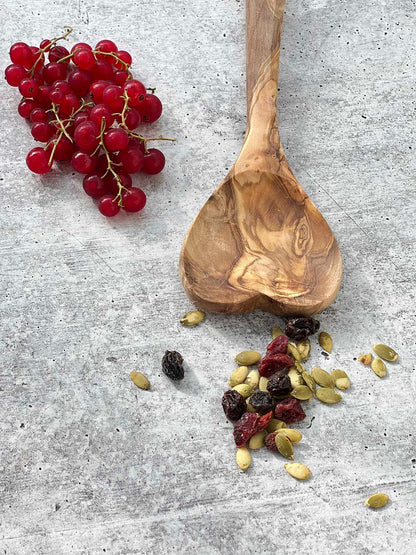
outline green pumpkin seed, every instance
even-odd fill
[[[381,378],[382,378],[386,376],[386,366],[384,362],[379,358],[375,358],[371,363],[371,367],[375,374]]]
[[[272,332],[272,338],[274,339],[279,336],[284,335],[284,333],[280,327],[276,326],[277,327],[273,327]]]
[[[259,380],[259,386],[260,391],[264,392],[268,392],[267,387],[267,386],[269,379],[266,377],[262,376]]]
[[[293,388],[294,388],[304,384],[303,378],[302,377],[295,367],[291,367],[288,372],[288,376],[291,382],[292,389]]]
[[[242,447],[237,449],[236,458],[236,462],[239,468],[243,470],[245,470],[250,466],[251,462],[251,456],[249,451],[246,447]]]
[[[377,344],[373,346],[373,349],[378,356],[383,359],[390,362],[393,362],[397,360],[399,356],[392,348],[386,345],[382,344]]]
[[[296,361],[294,367],[295,365],[295,367],[299,373],[306,371],[306,369],[304,365],[300,362]]]
[[[137,372],[134,371],[130,372],[130,377],[134,384],[141,389],[145,390],[149,390],[150,388],[150,383],[146,376],[140,372]]]
[[[243,351],[236,355],[234,360],[239,364],[244,366],[248,366],[253,365],[260,361],[261,357],[261,354],[255,351],[247,350],[248,351]]]
[[[335,404],[342,400],[342,396],[337,392],[336,392],[331,388],[330,388],[323,387],[316,390],[316,396],[320,401],[325,403],[328,404]]]
[[[311,345],[309,339],[305,338],[307,339],[304,339],[298,343],[297,348],[301,356],[301,360],[306,360],[309,356],[311,349]]]
[[[315,392],[316,390],[316,384],[313,378],[308,372],[304,371],[301,375],[305,383],[312,392]]]
[[[249,385],[242,383],[244,384],[239,384],[233,387],[232,389],[238,391],[244,398],[248,398],[252,393],[252,389]]]
[[[229,383],[230,387],[233,387],[244,382],[246,379],[248,375],[248,370],[247,366],[241,366],[232,372],[232,373],[229,379]]]
[[[294,453],[292,444],[288,437],[282,433],[277,433],[275,439],[276,445],[279,452],[285,457],[289,459],[293,459],[293,453]]]
[[[253,390],[257,388],[259,384],[259,380],[260,378],[259,373],[257,370],[253,370],[251,371],[250,371],[246,379],[245,378],[245,383],[250,386]]]
[[[361,354],[358,358],[358,360],[367,366],[371,364],[372,359],[372,355],[371,353],[367,353],[365,354]]]
[[[312,398],[313,394],[313,393],[309,387],[305,385],[300,385],[296,387],[295,387],[290,394],[293,397],[299,400],[308,400]]]
[[[288,438],[291,442],[292,444],[300,442],[302,438],[302,433],[297,430],[289,428],[282,428],[277,430],[279,434],[280,433],[284,433]]]
[[[269,423],[266,429],[268,433],[271,433],[283,428],[286,428],[286,423],[278,419],[272,418]]]
[[[324,370],[319,368],[313,368],[311,372],[311,375],[315,382],[319,385],[326,388],[333,388],[334,386],[334,381],[330,374]]]
[[[379,508],[383,507],[387,504],[389,500],[389,496],[387,494],[381,493],[378,493],[371,495],[365,502],[366,505],[372,508]]]
[[[180,323],[186,326],[194,326],[198,324],[204,320],[206,315],[203,311],[197,310],[192,311],[188,312],[180,319]]]
[[[333,352],[332,351],[333,342],[331,336],[326,332],[321,332],[319,335],[319,343],[322,348],[329,353]]]
[[[350,386],[350,381],[347,374],[343,370],[339,369],[334,369],[331,373],[331,375],[334,381],[335,385],[335,387],[341,390],[345,390],[349,388]]]
[[[288,350],[288,354],[292,355],[292,356],[296,361],[301,362],[302,358],[301,355],[298,350],[296,345],[295,344],[290,342],[288,345],[287,350]]]
[[[295,478],[299,480],[305,480],[307,479],[311,476],[311,472],[307,466],[301,463],[287,463],[283,466],[288,473],[288,474]]]
[[[249,443],[248,445],[250,449],[255,450],[260,449],[264,444],[264,440],[267,433],[266,431],[262,431],[255,434],[250,438]]]

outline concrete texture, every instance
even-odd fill
[[[314,338],[310,366],[346,369],[353,384],[338,406],[330,407],[311,402],[303,425],[304,441],[296,447],[297,459],[311,466],[312,480],[300,484],[284,473],[283,460],[265,451],[254,453],[252,467],[245,475],[236,468],[231,430],[219,403],[236,353],[245,348],[264,349],[272,326],[284,322],[261,312],[239,317],[210,316],[196,329],[181,328],[178,318],[191,307],[183,292],[177,272],[180,244],[194,216],[238,155],[245,128],[244,3],[240,1],[85,1],[3,0],[1,8],[1,67],[7,66],[9,44],[20,39],[32,43],[60,33],[65,23],[74,26],[73,42],[111,38],[134,55],[134,73],[157,90],[167,109],[152,131],[178,137],[178,143],[163,145],[168,164],[161,177],[137,179],[149,195],[144,213],[105,220],[83,192],[80,177],[61,167],[43,179],[28,173],[24,158],[33,143],[27,125],[17,114],[18,92],[1,84],[1,202],[0,554],[18,555],[182,553],[191,554],[283,553],[344,554],[414,553],[416,549],[415,342],[415,100],[415,1],[288,0],[284,26],[279,97],[281,135],[292,169],[336,233],[343,254],[345,275],[338,299],[319,319],[334,340],[334,353],[325,359]],[[393,345],[402,356],[383,381],[354,359],[378,340]],[[165,349],[178,349],[186,359],[186,379],[176,387],[161,374],[160,361]],[[376,512],[363,506],[368,495],[380,490],[392,497],[388,507]],[[145,371],[152,383],[152,392],[136,390],[127,376],[132,369]]]

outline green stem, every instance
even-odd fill
[[[55,38],[51,40],[50,44],[46,47],[42,49],[40,48],[38,51],[39,54],[38,57],[34,63],[29,74],[32,78],[35,72],[35,69],[39,61],[41,61],[43,56],[45,52],[51,48],[60,40],[66,40],[68,36],[72,33],[73,29],[71,27],[67,26],[66,28],[65,26],[66,32],[64,35]]]

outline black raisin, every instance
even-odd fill
[[[269,393],[260,391],[255,391],[250,397],[249,402],[252,407],[258,412],[262,414],[266,413],[274,409],[275,403],[274,399],[272,397]]]
[[[225,392],[222,399],[222,405],[225,415],[231,420],[239,420],[241,417],[247,410],[245,398],[239,393],[235,390],[230,390]]]
[[[269,378],[267,385],[267,389],[271,395],[275,396],[279,396],[289,395],[292,390],[291,380],[287,375],[282,372],[278,372]]]
[[[183,358],[181,354],[175,351],[166,351],[162,359],[162,369],[166,376],[173,380],[178,381],[183,379],[184,377]]]
[[[302,340],[315,333],[319,330],[320,324],[317,320],[311,317],[298,317],[296,318],[290,319],[286,326],[285,330],[285,334],[290,338],[296,340]]]

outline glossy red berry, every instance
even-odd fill
[[[94,80],[105,80],[112,81],[113,71],[112,65],[105,60],[98,60],[91,69],[91,74]]]
[[[45,109],[49,109],[51,107],[51,103],[49,95],[50,95],[51,87],[50,85],[39,85],[37,94],[36,94],[34,98],[37,104],[41,107]]]
[[[113,152],[122,150],[126,148],[129,142],[129,138],[127,132],[120,128],[112,128],[105,132],[104,137],[104,142],[105,146],[108,150]]]
[[[30,121],[33,122],[41,122],[39,121],[47,122],[48,120],[48,116],[47,112],[43,108],[35,106],[31,111],[30,114]]]
[[[74,132],[74,140],[77,146],[82,149],[90,152],[94,150],[98,146],[100,139],[99,140],[100,129],[97,124],[92,121],[87,121],[77,126]]]
[[[31,78],[24,78],[19,85],[19,91],[22,96],[28,98],[34,98],[38,92],[39,88],[38,84],[35,79]]]
[[[116,85],[110,85],[103,91],[102,98],[102,102],[107,105],[111,108],[116,111],[121,111],[124,105],[124,99],[122,98],[123,92],[122,88]]]
[[[89,119],[95,123],[100,129],[103,119],[105,123],[105,127],[109,127],[113,124],[114,120],[114,116],[112,115],[112,111],[107,105],[103,104],[96,104],[91,110],[89,117]]]
[[[31,61],[32,57],[32,53],[29,46],[25,43],[21,42],[17,42],[11,46],[9,54],[10,54],[11,63],[25,65],[29,61]]]
[[[68,82],[75,94],[80,97],[84,96],[89,90],[89,88],[93,80],[90,72],[78,68],[69,73],[68,78]]]
[[[137,108],[140,113],[142,117],[142,121],[146,123],[151,123],[157,120],[160,116],[162,112],[162,104],[160,100],[156,95],[150,94],[146,94],[142,102],[138,104]]]
[[[118,180],[112,173],[108,173],[105,178],[106,186],[107,184],[108,193],[116,195],[119,191],[119,182],[123,187],[128,189],[132,187],[132,179],[130,175],[125,173],[118,173]]]
[[[113,80],[116,85],[123,86],[127,80],[128,78],[128,72],[124,70],[118,70],[114,72],[113,76]]]
[[[48,56],[49,62],[57,62],[63,58],[69,55],[69,52],[65,47],[60,45],[57,45],[52,47],[49,51]],[[62,63],[69,64],[70,60],[69,58]]]
[[[101,213],[102,214],[107,217],[112,217],[119,213],[120,207],[115,199],[115,196],[111,195],[104,195],[100,200],[98,204],[98,208]]]
[[[96,104],[101,103],[102,99],[103,91],[111,84],[109,81],[103,80],[97,80],[90,84],[89,91],[93,100]]]
[[[80,150],[73,153],[71,160],[71,164],[74,169],[78,172],[82,174],[88,174],[92,173],[95,169],[97,164],[97,157],[90,156],[90,153]]]
[[[137,173],[142,169],[144,161],[144,155],[140,148],[141,147],[129,145],[127,148],[119,152],[117,156],[117,160],[122,166],[123,171],[130,174]]]
[[[125,118],[125,123],[127,127],[131,130],[135,129],[139,126],[141,122],[141,118],[140,114],[136,109],[132,108],[127,112],[127,114]]]
[[[140,81],[133,79],[127,81],[123,87],[123,90],[126,92],[129,99],[129,105],[136,106],[145,98],[146,92],[145,87]]]
[[[115,68],[120,69],[126,69],[126,67],[130,67],[132,63],[132,58],[130,54],[126,51],[121,50],[117,52],[117,57],[120,60],[114,59],[113,64]]]
[[[69,116],[79,108],[81,103],[78,97],[73,93],[65,95],[63,99],[60,103],[60,113],[65,116]]]
[[[83,180],[83,186],[85,193],[93,198],[99,198],[107,193],[107,186],[103,179],[101,179],[98,175],[94,174],[90,174],[85,176]]]
[[[130,212],[137,212],[143,209],[146,203],[146,195],[142,190],[138,188],[133,187],[125,191],[122,192],[122,197],[123,207],[125,211]]]
[[[37,174],[44,174],[50,171],[51,167],[49,164],[49,158],[50,154],[45,150],[41,147],[36,147],[31,150],[28,154],[26,158],[26,162],[29,169],[33,172]]]
[[[31,113],[37,106],[36,102],[32,99],[22,99],[19,104],[18,107],[18,112],[21,117],[25,118],[29,118]]]
[[[66,136],[62,135],[57,143],[56,148],[54,154],[54,160],[59,161],[68,161],[71,159],[74,149],[74,145]],[[58,140],[57,137],[54,142]]]
[[[43,67],[45,59],[44,53],[40,51],[38,47],[34,46],[30,46],[31,54],[31,58],[25,65],[26,69],[32,69],[32,67],[34,71],[40,71]]]
[[[47,84],[51,84],[58,80],[62,80],[66,78],[67,72],[67,66],[62,63],[52,62],[45,65],[43,71],[43,78]]]
[[[51,41],[52,40],[46,39],[45,39],[41,41],[39,48],[43,50],[48,51],[50,49]]]
[[[53,126],[46,122],[42,121],[38,121],[33,124],[31,129],[31,133],[34,139],[41,142],[45,143],[49,141],[54,134],[55,130]]]
[[[14,87],[18,87],[23,79],[27,77],[27,72],[23,65],[17,64],[12,64],[7,66],[5,70],[5,76],[6,80],[9,85]]]
[[[91,50],[83,49],[79,49],[75,51],[73,59],[74,63],[82,70],[88,70],[92,68],[96,61],[95,57]]]
[[[81,42],[77,43],[71,48],[71,53],[73,53],[77,50],[81,49],[82,50],[92,50],[92,48],[89,44]]]
[[[102,40],[97,43],[94,49],[102,52],[109,53],[117,53],[117,47],[116,45],[113,41],[105,39],[107,40]],[[104,59],[107,57],[106,56],[98,54],[97,53],[97,58],[100,59]],[[111,59],[111,56],[107,58]]]
[[[153,175],[158,173],[162,171],[165,165],[165,157],[161,151],[153,148],[148,150],[148,153],[145,153],[143,162],[143,166],[142,171],[147,174]]]

